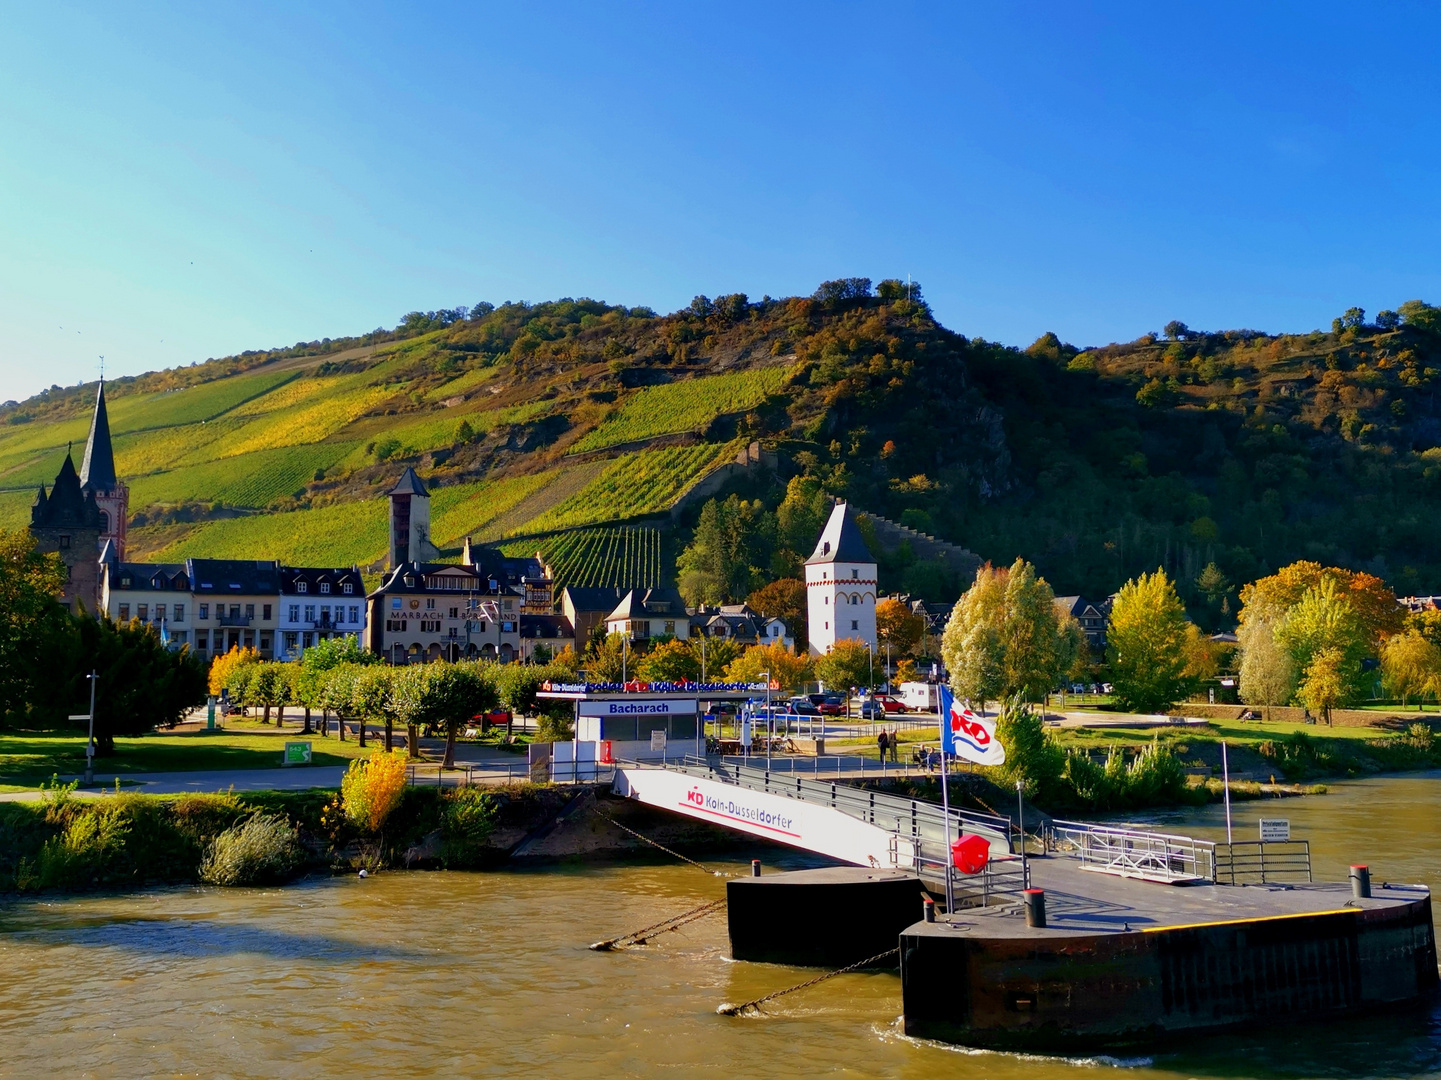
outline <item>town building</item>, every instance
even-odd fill
[[[366,623],[367,603],[363,578],[358,567],[347,568],[281,567],[279,575],[277,660],[297,660],[306,648],[331,637],[348,636],[362,643]]]
[[[630,590],[623,588],[604,586],[565,586],[560,593],[560,604],[561,612],[571,624],[579,652],[583,648],[597,626],[604,626],[606,619]]]
[[[567,648],[576,649],[576,643],[574,631],[569,620],[562,614],[541,614],[522,611],[519,617],[521,648],[521,660],[528,662],[547,663]]]
[[[128,623],[133,620],[152,624],[164,632],[168,643],[174,648],[193,643],[195,609],[186,563],[121,563],[111,558],[101,563],[101,610],[118,623]]]
[[[388,567],[395,569],[404,564],[429,562],[439,559],[439,551],[431,541],[430,524],[430,497],[427,489],[413,468],[407,467],[397,484],[387,493],[389,504],[389,526]]]
[[[764,617],[745,604],[713,606],[700,605],[689,613],[692,636],[730,639],[740,644],[751,645],[757,644],[778,645],[793,650],[795,642],[783,620]]]
[[[193,558],[186,561],[194,611],[194,649],[203,656],[224,654],[234,648],[255,648],[262,659],[274,659],[280,592],[280,566],[275,560],[226,560]]]
[[[1055,605],[1066,614],[1076,619],[1087,639],[1087,643],[1094,657],[1103,654],[1106,644],[1105,634],[1112,602],[1112,598],[1097,602],[1088,601],[1082,596],[1065,596],[1055,598]]]
[[[686,640],[690,635],[690,617],[682,598],[676,589],[668,587],[629,590],[617,605],[606,617],[606,632],[626,635],[632,642],[664,637]]]
[[[396,566],[367,600],[369,607],[365,638],[368,648],[395,664],[480,657],[509,662],[522,656],[520,618],[523,608],[537,604],[539,595],[549,596],[553,588],[546,569],[539,559],[508,557],[466,541],[462,563],[409,562]]]
[[[825,655],[839,640],[854,639],[875,649],[877,642],[876,623],[877,565],[865,543],[850,505],[838,500],[805,567],[810,654]]]

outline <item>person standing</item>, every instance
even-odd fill
[[[880,762],[884,763],[886,759],[888,749],[891,747],[890,738],[883,727],[878,733],[876,737],[878,746]]]
[[[891,754],[891,759],[893,763],[899,764],[899,748],[898,729],[892,729],[888,738]]]

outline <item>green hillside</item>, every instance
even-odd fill
[[[467,535],[521,550],[543,541],[577,583],[625,574],[672,576],[649,538],[624,548],[622,524],[673,531],[668,512],[703,477],[757,439],[778,454],[779,473],[755,470],[725,487],[774,511],[797,475],[805,492],[850,497],[858,506],[1005,562],[1023,553],[1062,591],[1104,595],[1138,571],[1164,564],[1179,580],[1187,602],[1219,623],[1235,600],[1226,587],[1303,556],[1383,573],[1400,592],[1441,591],[1441,557],[1430,528],[1441,509],[1441,311],[1415,301],[1369,321],[1353,308],[1328,331],[1274,335],[1255,331],[1193,332],[1178,323],[1129,343],[1078,349],[1048,334],[1025,350],[968,338],[937,325],[915,288],[844,278],[800,299],[702,298],[670,316],[583,299],[412,314],[393,330],[216,360],[108,384],[118,469],[132,487],[132,557],[267,556],[308,563],[372,563],[384,553],[384,490],[409,463],[434,484],[433,531],[438,545],[456,549]],[[67,443],[84,441],[94,384],[0,406],[0,527],[23,524],[36,486],[53,478]],[[938,594],[958,588],[900,550],[884,558],[885,584]],[[698,507],[689,505],[664,550],[677,551]],[[786,569],[757,553],[762,576]]]

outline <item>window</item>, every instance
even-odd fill
[[[171,643],[177,645],[182,645],[186,643],[187,639],[187,632],[183,631],[175,631],[171,636]]]
[[[352,605],[349,609],[349,621],[353,624],[357,624],[361,621],[360,614],[360,609],[358,605]]]
[[[176,604],[174,607],[174,613],[173,617],[175,622],[183,622],[185,618],[185,608],[183,604]]]
[[[664,624],[664,633],[668,635],[674,636],[676,631],[676,622],[673,620],[667,620]]]
[[[272,604],[264,604],[262,611],[262,618],[265,620],[270,620],[272,616]]]
[[[321,594],[329,594],[331,590],[330,583],[326,582],[320,583],[319,590]]]
[[[209,617],[209,607],[208,603],[200,603],[198,611],[198,618],[201,620],[207,620]]]
[[[118,615],[118,619],[121,621],[128,621],[130,616],[130,605],[126,603],[119,604]]]
[[[232,619],[239,619],[240,615],[240,605],[231,603],[229,612]],[[217,615],[219,612],[219,608],[217,605]]]
[[[297,604],[290,604],[288,610],[288,620],[292,622],[298,622],[300,617],[300,606]]]
[[[459,618],[459,607],[451,607],[449,610],[449,617],[453,619]]]
[[[120,577],[120,586],[123,588],[129,588],[131,585],[131,576],[127,574]]]
[[[858,579],[858,569],[852,569],[851,573],[852,579]]]
[[[293,631],[289,631],[284,633],[284,647],[287,652],[294,652],[298,647],[299,634]]]
[[[353,583],[348,582],[343,584],[342,591],[344,595],[353,595]]]
[[[425,605],[426,609],[430,610],[434,610],[435,606],[435,598],[426,598]]]
[[[303,647],[307,648],[311,647],[315,642],[315,633],[307,631],[302,633]]]
[[[271,648],[271,635],[267,633],[262,633],[260,636],[260,643],[259,648],[263,651],[269,651]]]
[[[137,604],[137,616],[142,621],[148,621],[149,604]]]
[[[156,604],[155,613],[154,617],[155,621],[160,622],[164,620],[166,616],[166,609],[167,605],[163,604]]]
[[[304,594],[308,592],[308,583],[302,580],[296,581],[296,592],[299,594]]]
[[[254,618],[255,612],[255,604],[245,604],[245,615],[247,619]]]
[[[208,647],[208,631],[197,631],[196,640],[197,649],[202,652],[207,651]]]
[[[852,620],[851,627],[852,631],[856,631],[859,629],[857,620]]]
[[[321,608],[321,622],[330,622],[331,610],[329,605],[323,605]]]
[[[304,609],[304,617],[306,622],[313,622],[316,617],[316,610],[315,605],[306,605]]]

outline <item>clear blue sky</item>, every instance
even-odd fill
[[[698,293],[800,294],[832,276],[915,276],[944,324],[967,334],[1024,345],[1049,328],[1078,345],[1130,339],[1177,317],[1198,328],[1315,329],[1354,303],[1374,312],[1414,297],[1441,303],[1440,16],[1434,7],[1322,4],[1096,5],[1072,0],[1050,4],[576,5],[230,5],[8,5],[0,51],[0,400],[94,377],[98,353],[117,375],[393,324],[409,309],[578,295],[672,311]]]

